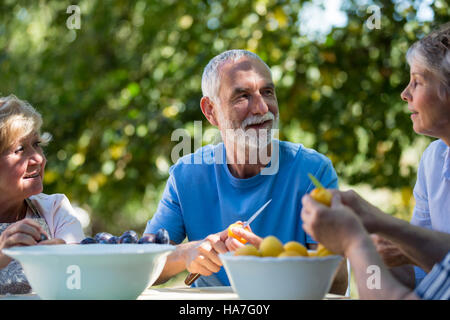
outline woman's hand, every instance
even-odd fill
[[[23,219],[11,225],[3,231],[0,237],[0,269],[4,268],[10,263],[12,259],[1,252],[2,249],[17,246],[29,246],[38,244],[40,240],[41,234],[45,234],[48,238],[48,235],[36,221],[32,219]],[[49,241],[53,241],[52,244],[56,244],[59,242],[55,242],[52,240],[46,240]]]
[[[53,239],[41,241],[37,244],[40,245],[55,245],[66,244],[65,240],[57,238],[55,238]]]
[[[378,252],[387,266],[391,268],[413,263],[394,243],[376,234],[371,234],[371,238]]]
[[[328,249],[337,254],[345,255],[347,250],[351,247],[351,245],[368,236],[360,220],[351,208],[343,205],[339,193],[334,193],[331,207],[326,206],[316,201],[309,195],[303,196],[302,201],[303,207],[301,213],[301,217],[303,221],[303,229],[317,241],[321,243]]]
[[[384,225],[386,223],[384,221],[387,215],[379,209],[371,204],[360,196],[359,194],[352,190],[346,191],[344,192],[336,190],[330,190],[334,194],[339,194],[342,202],[342,204],[351,208],[359,217],[368,233],[376,233],[380,225]]]

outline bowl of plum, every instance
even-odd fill
[[[160,229],[156,234],[140,237],[132,230],[124,232],[121,236],[117,237],[105,232],[99,233],[92,237],[86,238],[78,244],[28,246],[24,247],[14,247],[2,250],[3,253],[20,262],[33,291],[42,299],[87,300],[123,300],[136,299],[145,289],[154,284],[164,268],[167,256],[176,248],[170,242],[167,230]]]

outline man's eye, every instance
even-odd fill
[[[245,94],[241,94],[236,97],[236,101],[247,100],[249,96],[250,95],[243,93]]]
[[[34,144],[35,147],[40,147],[42,143],[42,141],[36,141]]]

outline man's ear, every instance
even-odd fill
[[[200,103],[201,110],[207,119],[212,125],[217,126],[218,126],[218,122],[216,116],[216,110],[213,109],[217,107],[214,103],[213,103],[209,97],[202,96]]]

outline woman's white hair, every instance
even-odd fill
[[[437,30],[434,31],[422,39],[414,43],[408,50],[406,56],[407,60],[410,65],[414,62],[419,64],[419,65],[439,78],[441,84],[438,90],[438,95],[441,99],[450,98],[450,23],[446,23]]]
[[[219,103],[219,99],[220,77],[220,67],[226,62],[234,62],[244,57],[257,60],[263,63],[267,68],[270,73],[270,69],[264,61],[256,54],[252,52],[246,50],[236,49],[232,49],[224,52],[216,56],[208,62],[203,72],[201,85],[203,96],[208,97],[215,103]]]

